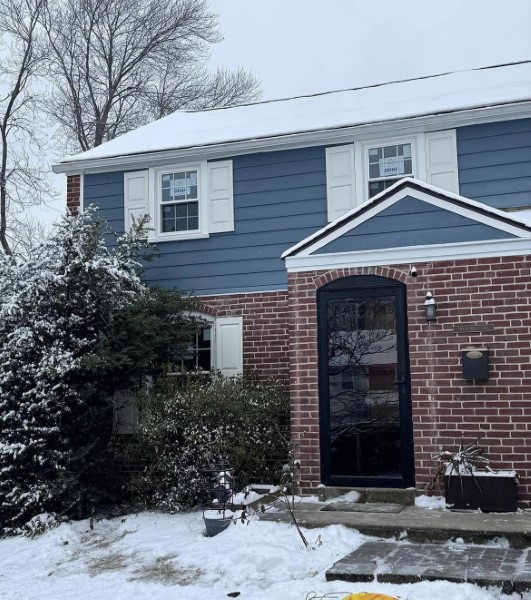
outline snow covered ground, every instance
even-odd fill
[[[302,549],[295,529],[290,525],[253,520],[247,525],[237,524],[214,538],[205,538],[201,513],[171,515],[145,512],[138,515],[95,522],[93,531],[86,520],[62,525],[35,539],[15,538],[0,540],[0,599],[6,600],[175,600],[226,599],[231,592],[240,592],[239,600],[304,600],[322,598],[339,600],[349,593],[364,591],[377,591],[409,600],[477,600],[509,599],[516,600],[521,596],[503,596],[496,590],[484,590],[469,584],[460,585],[443,582],[424,583],[400,586],[374,583],[358,584],[325,581],[324,571],[334,562],[361,544],[366,538],[355,531],[338,525],[304,531],[311,543],[320,540],[321,544],[312,549]]]

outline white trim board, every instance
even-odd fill
[[[440,244],[348,252],[307,256],[294,256],[286,258],[286,267],[288,272],[298,272],[356,267],[379,266],[385,266],[399,264],[409,264],[417,262],[433,262],[474,258],[481,258],[526,255],[531,254],[531,238],[513,238],[501,240],[492,240],[477,242],[464,242],[448,244]]]
[[[281,258],[287,259],[292,256],[309,256],[316,251],[330,243],[406,197],[410,196],[434,206],[457,214],[496,229],[515,236],[531,239],[531,230],[525,222],[514,217],[510,214],[488,206],[484,204],[436,187],[421,181],[410,178],[404,178],[382,192],[290,248],[283,253]],[[451,201],[457,201],[458,205]]]

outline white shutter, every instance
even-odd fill
[[[343,215],[355,207],[356,203],[355,194],[354,144],[328,148],[326,150],[327,194],[328,221],[332,221]]]
[[[234,230],[233,186],[232,160],[207,163],[207,172],[208,216],[208,232],[212,233],[230,231]]]
[[[216,319],[215,326],[216,369],[220,371],[225,376],[233,376],[243,373],[243,321],[242,317],[226,317]]]
[[[427,182],[432,185],[457,194],[459,193],[458,172],[456,138],[455,130],[442,131],[426,133],[426,162]]]
[[[124,175],[124,223],[125,231],[129,231],[134,217],[136,222],[146,214],[149,214],[148,201],[148,170],[126,173]]]

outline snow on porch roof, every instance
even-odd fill
[[[166,150],[174,150],[240,141],[266,139],[271,137],[353,126],[480,107],[531,100],[531,60],[516,63],[436,75],[345,90],[237,106],[230,108],[195,111],[177,111],[159,120],[134,130],[91,150],[65,158],[56,166],[58,171],[72,162],[133,155]]]

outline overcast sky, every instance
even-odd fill
[[[225,40],[214,48],[212,59],[213,65],[232,67],[242,66],[250,70],[261,80],[265,99],[352,87],[372,83],[507,62],[531,58],[531,0],[327,0],[210,0],[211,7],[218,13]]]
[[[211,7],[218,15],[225,40],[213,48],[211,66],[232,68],[243,67],[251,71],[261,81],[264,100],[358,86],[367,84],[515,61],[531,58],[531,0],[376,0],[244,0],[210,0]],[[42,216],[47,221],[54,218],[57,212],[49,211]],[[52,204],[60,211],[64,205],[64,197]]]

